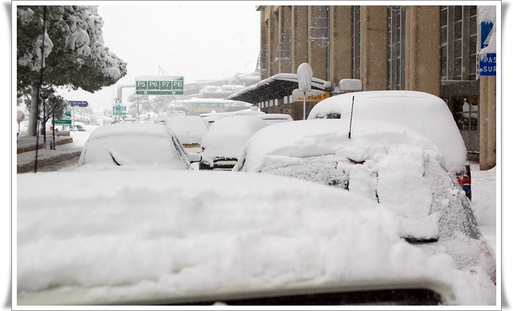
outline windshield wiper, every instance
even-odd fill
[[[405,240],[406,241],[411,244],[419,244],[436,242],[438,241],[438,237],[420,238],[418,238],[409,236],[407,237],[403,237]]]
[[[121,166],[122,164],[117,161],[113,154],[109,151],[109,153],[112,159],[116,165]]]

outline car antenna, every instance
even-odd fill
[[[354,95],[352,98],[352,104],[351,108],[350,121],[349,129],[348,138],[351,139],[351,133],[352,121],[353,115],[354,99]]]

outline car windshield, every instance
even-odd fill
[[[186,169],[188,164],[183,161],[183,150],[173,142],[173,134],[169,134],[167,129],[162,124],[138,124],[126,123],[101,127],[94,131],[85,145],[78,163],[79,169],[118,168],[131,168],[139,166],[154,167],[163,167],[169,169]]]

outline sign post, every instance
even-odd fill
[[[311,91],[311,83],[313,76],[313,71],[311,67],[308,63],[304,63],[300,64],[297,70],[298,84],[298,89],[303,92],[303,120],[306,120],[306,93],[310,91]]]
[[[75,129],[74,123],[75,115],[75,107],[86,107],[88,106],[88,102],[86,101],[68,101],[68,104],[72,107],[73,107],[72,125],[72,130],[74,133]]]

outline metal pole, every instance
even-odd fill
[[[303,120],[306,120],[306,92],[304,92],[303,103]]]
[[[352,122],[353,116],[354,100],[354,95],[352,98],[351,112],[350,117],[350,122],[349,129],[348,138],[351,139],[351,134]]]
[[[47,146],[46,131],[46,102],[47,96],[45,93],[43,96],[43,117],[42,121],[43,141],[43,147],[45,150]]]
[[[52,112],[52,128],[53,134],[52,132],[53,141],[52,150],[56,150],[55,143],[56,142],[55,137],[55,108],[54,106],[54,110]]]
[[[39,121],[36,125],[36,139],[35,162],[35,167],[34,172],[37,173],[38,155],[39,134],[40,122],[39,110],[40,96],[40,91],[43,83],[43,79],[44,59],[45,59],[44,52],[45,43],[46,25],[46,16],[47,8],[48,7],[44,6],[43,11],[43,33],[41,51],[41,58],[42,56],[41,62],[40,83],[38,87],[37,98],[37,121]]]

